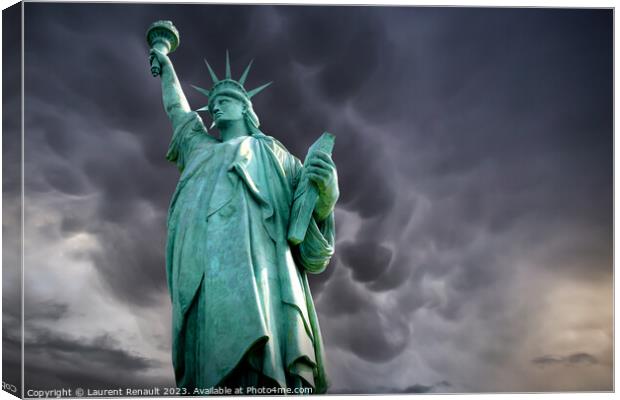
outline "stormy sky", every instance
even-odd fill
[[[25,3],[25,385],[31,388],[174,385],[170,357],[170,303],[165,280],[164,246],[167,207],[180,174],[164,157],[172,130],[162,106],[159,80],[150,76],[144,32],[154,20],[171,19],[180,31],[181,45],[171,57],[193,110],[204,106],[206,99],[189,85],[211,87],[203,57],[222,74],[226,49],[230,50],[233,74],[237,78],[251,59],[256,59],[246,86],[252,88],[272,80],[274,84],[253,99],[264,132],[279,139],[299,158],[324,130],[337,135],[334,159],[338,168],[341,196],[336,210],[337,252],[326,272],[311,279],[326,349],[332,393],[468,392],[612,390],[612,170],[613,163],[612,10],[190,5]],[[5,179],[4,229],[17,222],[19,182]],[[17,157],[20,143],[4,143],[4,157]],[[6,329],[5,340],[17,340],[18,329]],[[4,312],[4,322],[17,321],[19,313]],[[17,289],[5,284],[6,298]]]

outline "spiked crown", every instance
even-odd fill
[[[249,63],[238,81],[232,79],[229,54],[226,50],[226,63],[225,78],[220,80],[206,60],[204,60],[209,72],[211,78],[213,82],[213,87],[209,90],[193,85],[196,90],[208,97],[208,104],[196,111],[206,111],[211,112],[210,107],[214,99],[219,95],[227,95],[238,99],[246,104],[248,111],[246,116],[255,127],[259,127],[259,122],[258,118],[253,110],[252,105],[251,98],[269,86],[272,82],[267,83],[249,91],[244,88],[244,85],[252,65],[253,60]]]

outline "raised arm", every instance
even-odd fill
[[[162,95],[164,108],[170,119],[175,130],[187,114],[191,111],[190,107],[181,86],[169,57],[157,49],[150,49],[150,58],[156,57],[159,62],[161,67],[161,73],[160,73],[162,89]]]

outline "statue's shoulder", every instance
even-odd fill
[[[264,145],[268,146],[275,152],[283,152],[287,154],[291,154],[290,153],[287,148],[279,141],[273,137],[265,134],[262,132],[258,132],[251,135],[257,140]]]
[[[300,161],[279,141],[273,137],[260,132],[252,135],[255,139],[269,150],[268,152],[281,167],[285,171],[287,175],[295,176],[299,165],[301,165]]]

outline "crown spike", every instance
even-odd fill
[[[231,79],[231,70],[229,54],[228,48],[226,51],[226,73],[225,78],[227,79]]]
[[[248,97],[251,98],[260,92],[273,83],[273,81],[265,84],[252,90],[248,92]]]
[[[212,80],[214,84],[218,83],[219,81],[219,80],[213,70],[205,58],[204,61],[208,69]]]
[[[252,59],[247,66],[242,75],[240,79],[239,78],[239,83],[243,86],[245,83],[246,79],[248,75],[254,60]]]
[[[196,110],[197,112],[200,111],[209,111],[209,106],[207,105],[204,106]]]
[[[204,95],[208,97],[209,97],[209,91],[200,87],[193,85],[191,85],[192,87]]]

